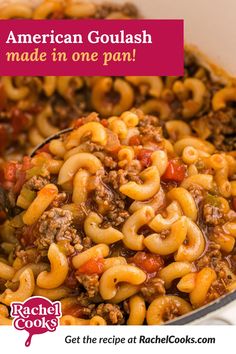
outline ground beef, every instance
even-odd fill
[[[117,170],[119,171],[111,171],[105,176],[104,177],[104,182],[110,185],[114,190],[119,191],[120,186],[128,182],[128,177],[127,179],[128,173],[128,171],[121,169]]]
[[[141,141],[142,145],[149,144],[150,142],[157,143],[161,143],[163,140],[162,128],[158,126],[159,127],[154,126],[150,124],[151,125],[148,125],[140,126],[139,131],[140,129],[140,133]]]
[[[107,156],[104,152],[98,152],[93,154],[95,155],[95,156],[99,158],[102,163],[104,167],[111,170],[116,168],[117,167],[117,163],[111,156]]]
[[[93,197],[94,201],[98,204],[99,208],[99,210],[103,211],[104,210],[108,211],[111,207],[112,204],[114,204],[114,194],[112,190],[105,184],[103,183],[102,179],[98,177],[95,182],[95,188]]]
[[[211,302],[215,300],[225,293],[225,288],[223,285],[224,291],[224,293],[223,291],[221,295],[219,291],[218,293],[218,289],[221,287],[221,289],[223,284],[222,283],[220,287],[219,286],[219,282],[220,281],[216,280],[209,289],[207,294],[206,299],[204,304],[210,303]]]
[[[81,307],[83,307],[87,308],[91,315],[90,317],[92,317],[96,307],[96,303],[97,304],[102,302],[102,299],[100,295],[99,294],[96,296],[92,298],[89,298],[88,293],[83,291],[78,295],[77,299],[78,303]]]
[[[96,153],[102,151],[103,151],[103,146],[100,145],[95,143],[91,142],[91,140],[85,142],[79,147],[81,147],[81,151],[92,153]]]
[[[227,263],[227,261],[223,260],[217,260],[217,262],[214,262],[213,266],[215,271],[217,275],[217,279],[213,282],[208,292],[207,297],[207,301],[205,302],[210,302],[225,294],[227,291],[227,286],[231,284],[235,279],[235,276]]]
[[[44,177],[38,176],[34,176],[28,180],[24,185],[27,188],[31,190],[39,191],[40,190],[48,184],[50,183],[49,179]]]
[[[163,148],[163,134],[162,123],[158,117],[151,115],[144,115],[140,120],[139,130],[140,132],[141,144],[145,146],[147,144],[154,143],[155,145],[159,145],[160,148]]]
[[[140,117],[140,127],[143,128],[154,126],[155,127],[159,127],[160,125],[160,119],[158,117],[151,115],[145,115],[141,114]]]
[[[22,250],[17,248],[15,251],[15,256],[21,259],[21,260],[24,266],[25,265],[29,263],[37,263],[40,261],[41,257],[40,252],[37,251],[36,248],[28,249],[26,250]]]
[[[83,251],[84,251],[92,247],[93,243],[90,237],[86,236],[87,237],[83,237],[81,241],[83,247]]]
[[[211,267],[214,269],[218,262],[222,259],[222,255],[220,249],[220,245],[219,245],[214,242],[209,242],[207,251],[206,252],[202,257],[195,262],[195,264],[197,268],[197,270],[201,270],[203,268],[207,267]]]
[[[88,307],[90,304],[91,300],[88,296],[87,292],[81,292],[79,296],[77,298],[78,302],[81,306]]]
[[[134,181],[140,183],[141,178],[140,180],[139,174],[143,168],[142,164],[139,160],[135,159],[137,160],[132,160],[130,164],[127,167],[128,176],[129,180]]]
[[[83,315],[80,317],[91,318],[92,316],[92,310],[93,312],[96,306],[93,302],[94,302],[94,299],[89,298],[87,292],[81,292],[79,296],[77,297],[77,301],[80,308],[81,309],[83,310]]]
[[[95,188],[93,196],[94,201],[97,203],[99,212],[102,214],[105,212],[106,214],[103,227],[107,227],[111,225],[116,227],[123,223],[130,215],[126,209],[124,200],[122,198],[121,194],[106,183],[110,179],[105,176],[99,175],[95,182]]]
[[[152,278],[146,282],[144,284],[141,288],[140,291],[142,294],[145,300],[145,301],[150,302],[154,299],[159,295],[164,295],[165,293],[164,281],[162,279],[155,277],[156,278]]]
[[[76,277],[79,283],[84,287],[87,292],[89,298],[92,298],[98,294],[99,290],[99,276],[96,274],[89,275],[85,274],[78,274],[80,275],[76,275]]]
[[[196,205],[199,205],[203,199],[204,197],[204,191],[200,186],[196,185],[192,185],[189,189],[190,194],[191,194],[195,201]]]
[[[219,207],[218,207],[208,203],[204,205],[203,210],[203,216],[205,221],[208,225],[212,225],[214,226],[219,225],[222,221],[223,214],[221,212]]]
[[[230,268],[229,264],[227,264],[227,261],[223,260],[216,262],[215,266],[215,270],[219,278],[223,280],[225,285],[231,283],[235,278],[235,276],[233,272]]]
[[[100,316],[103,318],[104,318],[108,325],[120,325],[124,323],[125,322],[124,317],[124,315],[119,306],[114,304],[110,304],[108,303],[106,304],[102,303],[104,304],[99,304],[94,313],[93,312],[93,316],[96,315]]]
[[[52,96],[51,96],[49,100],[49,104],[53,107],[53,115],[49,118],[49,122],[53,125],[61,130],[69,127],[73,121],[84,114],[84,111],[87,111],[87,103],[86,98],[84,92],[83,94],[75,92],[72,94],[68,94],[66,98],[67,101],[70,101],[69,104],[65,104],[65,100],[61,96],[56,93]]]
[[[105,183],[109,185],[120,195],[119,190],[120,186],[121,186],[129,182],[129,181],[133,181],[140,184],[142,183],[142,181],[139,175],[140,171],[141,171],[142,167],[139,161],[138,160],[134,160],[128,167],[127,171],[122,169],[110,171],[103,177],[104,184]]]
[[[122,208],[123,204],[124,203],[120,202],[121,205],[117,209],[115,208],[107,213],[106,217],[104,217],[104,221],[103,226],[106,227],[106,226],[109,227],[110,226],[117,227],[124,223],[130,215],[128,211],[127,211]]]
[[[123,5],[122,5],[111,3],[107,2],[109,3],[101,4],[97,9],[96,13],[95,18],[106,18],[110,13],[115,12],[120,12],[126,16],[133,18],[137,18],[138,16],[138,11],[135,5],[130,3],[126,3]]]
[[[218,150],[229,151],[235,150],[236,144],[234,135],[236,130],[236,125],[235,110],[229,108],[225,111],[212,112],[196,120],[191,123],[193,130],[197,133],[199,137],[210,140],[214,144]]]
[[[175,302],[170,302],[168,306],[166,306],[163,315],[163,320],[164,322],[173,320],[180,315],[179,306],[174,303]]]
[[[45,211],[38,221],[37,226],[37,238],[34,243],[40,250],[47,249],[52,242],[67,241],[72,245],[76,245],[76,250],[81,243],[80,237],[77,233],[76,229],[73,228],[72,223],[73,218],[72,213],[68,210],[64,210],[60,208],[53,208],[48,211]],[[82,249],[82,246],[79,248]]]

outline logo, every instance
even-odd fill
[[[61,305],[59,301],[52,302],[46,298],[42,297],[35,296],[23,302],[13,302],[11,305],[11,316],[13,319],[13,323],[14,327],[18,330],[26,330],[29,334],[27,339],[24,346],[30,346],[33,335],[46,333],[47,332],[54,332],[59,324],[59,319],[61,316]]]

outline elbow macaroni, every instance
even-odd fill
[[[48,255],[48,256],[50,262],[51,268],[49,272],[45,271],[42,272],[38,275],[37,280],[37,286],[44,289],[53,289],[62,285],[65,280],[68,273],[69,268],[67,259],[66,257],[56,244],[52,243],[49,248]]]
[[[153,218],[154,216],[154,210],[149,206],[144,206],[138,210],[131,215],[127,220],[123,226],[122,230],[124,237],[123,236],[123,241],[126,247],[130,249],[138,251],[138,250],[142,250],[144,247],[143,240],[144,242],[144,235],[140,234],[138,234],[138,230],[143,226],[147,224],[148,224],[149,220]]]
[[[101,277],[99,287],[101,296],[105,300],[113,299],[117,292],[116,286],[121,282],[124,282],[135,285],[139,285],[145,281],[146,277],[145,273],[140,269],[136,267],[129,265],[119,265],[112,267],[105,271]]]
[[[123,234],[119,231],[114,228],[110,227],[105,229],[100,228],[99,226],[102,222],[102,218],[97,214],[93,212],[91,212],[87,217],[85,220],[84,225],[85,234],[91,238],[93,242],[97,243],[98,244],[103,243],[108,245],[116,242],[123,239]]]
[[[158,191],[160,187],[160,175],[158,170],[156,166],[152,166],[142,172],[140,175],[141,179],[145,182],[142,184],[138,184],[135,182],[129,182],[126,184],[120,187],[120,192],[124,194],[133,199],[141,201],[146,200],[153,197]]]

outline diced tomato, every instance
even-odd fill
[[[23,159],[22,170],[25,171],[31,168],[31,158],[27,156],[24,156]]]
[[[12,113],[11,123],[13,131],[13,136],[16,137],[23,131],[26,129],[27,125],[27,124],[29,120],[26,114],[17,109],[15,109]]]
[[[179,161],[176,159],[172,159],[174,160],[170,160],[166,170],[164,174],[162,176],[162,180],[165,181],[169,181],[182,182],[185,177],[185,173],[186,169],[184,165]]]
[[[139,152],[137,157],[140,161],[143,167],[149,167],[151,164],[151,156],[153,152],[152,150],[146,149],[141,149]]]
[[[84,122],[83,118],[79,118],[75,121],[74,126],[75,129],[78,128],[84,124]]]
[[[236,197],[233,197],[232,202],[233,209],[236,211]]]
[[[137,252],[134,257],[132,257],[131,261],[137,266],[145,271],[145,272],[150,273],[158,272],[163,266],[164,264],[164,262],[161,256],[154,254],[143,252]]]
[[[25,182],[26,176],[26,172],[31,166],[31,161],[30,157],[26,156],[24,156],[22,165],[18,165],[17,167],[16,174],[16,182],[13,188],[13,192],[17,194],[19,193],[22,187]]]
[[[79,268],[77,272],[80,273],[89,274],[87,275],[96,274],[101,274],[103,271],[104,266],[104,262],[103,258],[98,258],[96,259],[91,259],[89,260],[80,267]]]
[[[101,122],[102,125],[107,128],[108,126],[108,120],[106,119],[102,119]]]
[[[141,143],[140,137],[139,135],[136,135],[132,136],[129,140],[129,145],[131,146],[140,145]]]
[[[8,144],[8,133],[6,127],[2,125],[0,125],[0,152],[4,152],[4,151]]]
[[[16,162],[8,162],[4,167],[4,174],[5,180],[12,182],[15,182],[16,180],[16,173],[18,165]]]
[[[26,174],[26,170],[30,168],[31,166],[31,161],[30,157],[25,156],[23,159],[23,163],[21,164],[11,161],[13,162],[8,162],[3,165],[1,170],[0,177],[0,181],[3,186],[7,189],[11,188],[14,193],[19,193],[22,187],[25,182]]]

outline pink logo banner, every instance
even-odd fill
[[[81,76],[121,76],[125,75],[146,76],[183,76],[184,60],[184,20],[93,20],[0,20],[0,75],[15,76],[36,76],[68,76],[72,75]]]
[[[25,343],[25,346],[30,346],[33,335],[42,334],[48,332],[54,332],[59,324],[59,319],[61,316],[61,303],[58,301],[51,302],[49,299],[39,296],[35,296],[28,299],[23,302],[11,302],[11,315],[13,318],[13,324],[16,329],[21,331],[24,330],[28,332],[28,337]]]

